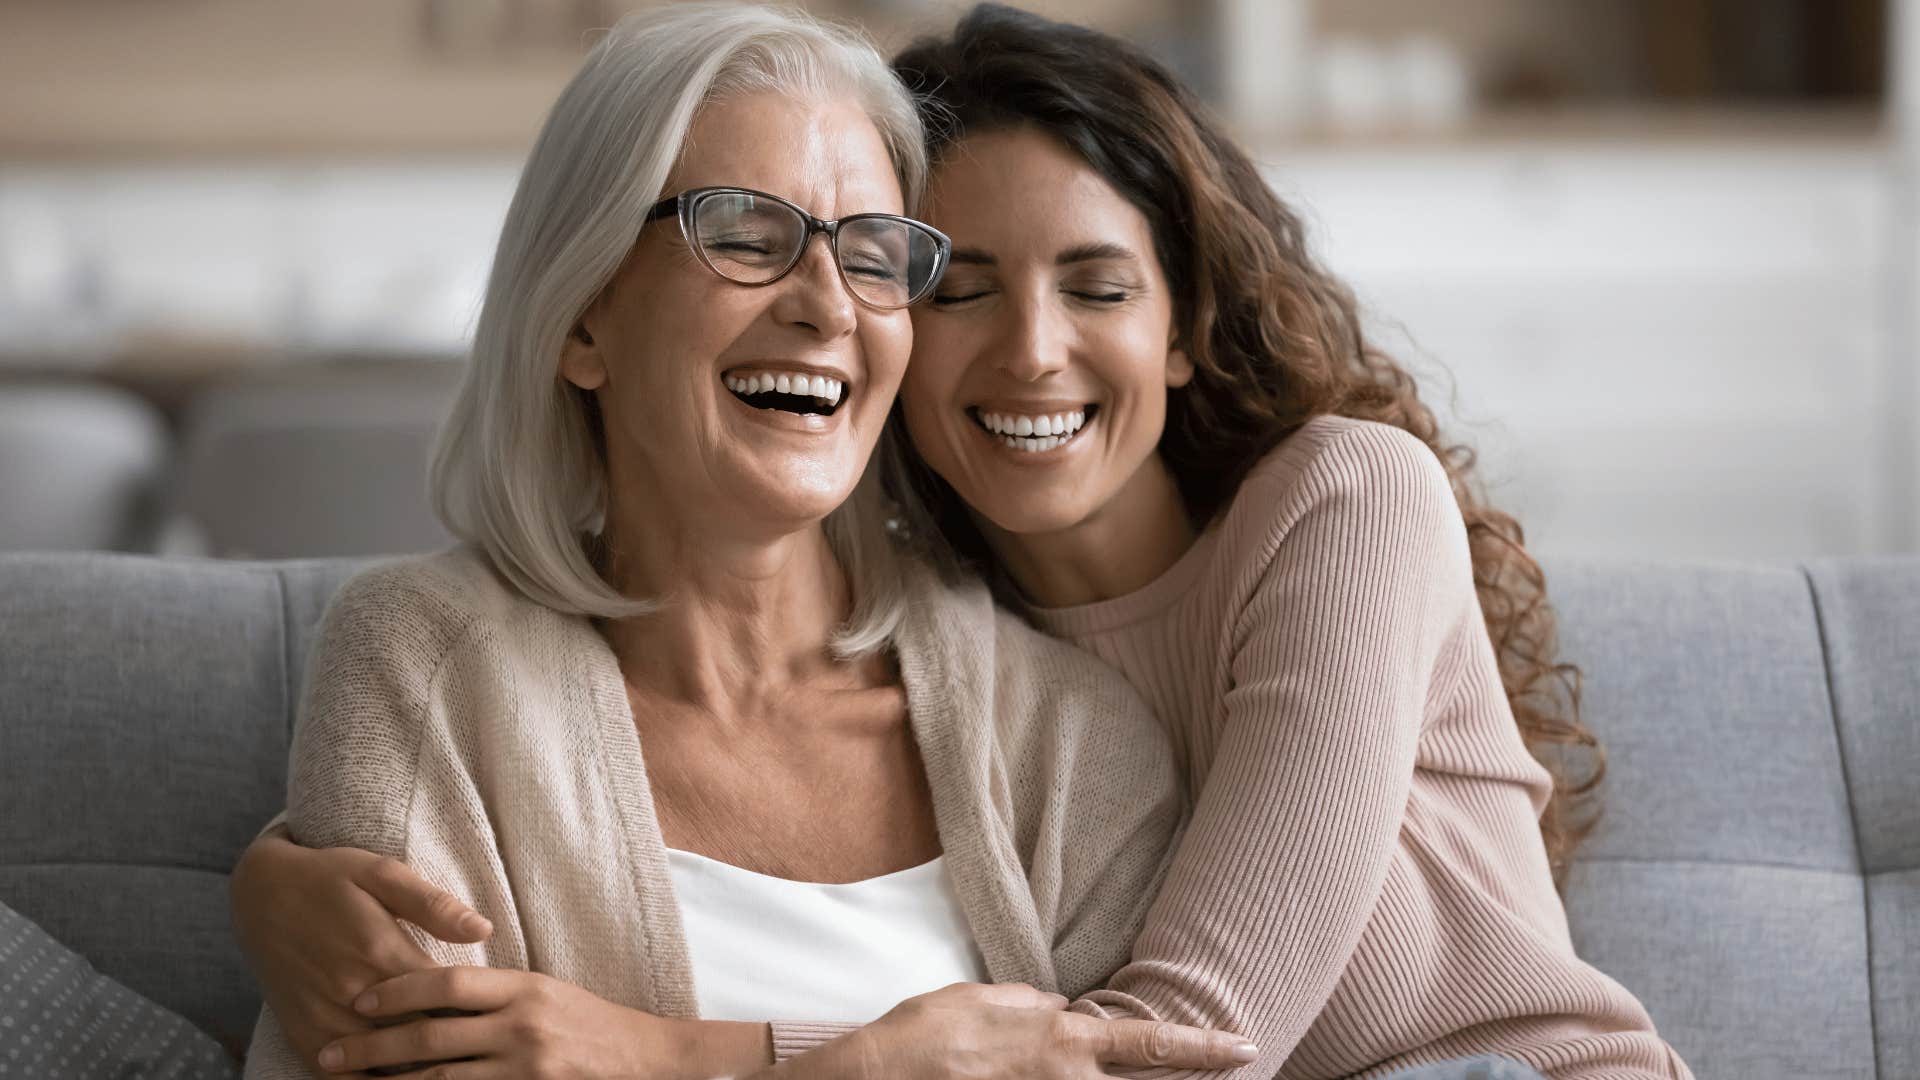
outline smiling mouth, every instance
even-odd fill
[[[845,383],[834,378],[793,371],[744,371],[722,375],[724,384],[735,397],[754,408],[804,415],[832,416],[851,396]]]
[[[1099,412],[1099,406],[1091,403],[1073,411],[1039,415],[1028,415],[984,411],[976,406],[966,410],[973,422],[990,437],[1015,450],[1031,453],[1042,453],[1058,449],[1079,439],[1082,433],[1093,423]]]

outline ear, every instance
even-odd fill
[[[607,381],[607,372],[604,358],[583,318],[566,337],[559,360],[559,374],[579,388],[589,391],[596,390]]]
[[[1170,346],[1167,354],[1166,365],[1166,383],[1169,388],[1183,387],[1190,383],[1195,373],[1194,364],[1185,349],[1175,346]]]

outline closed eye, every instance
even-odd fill
[[[951,306],[974,300],[988,295],[987,289],[975,292],[958,294],[936,294],[931,301],[935,306]]]

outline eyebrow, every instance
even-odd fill
[[[1067,265],[1080,262],[1106,260],[1136,260],[1136,256],[1128,247],[1112,242],[1092,242],[1074,246],[1060,253],[1056,258],[1056,265]]]
[[[1123,245],[1111,242],[1091,242],[1073,246],[1059,253],[1054,264],[1063,266],[1087,261],[1114,260],[1137,261],[1137,257],[1132,250]],[[971,248],[953,248],[949,258],[949,265],[996,266],[998,261],[996,256],[984,250]]]

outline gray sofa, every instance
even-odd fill
[[[1569,910],[1580,952],[1634,990],[1701,1078],[1920,1078],[1920,559],[1826,562],[1803,567],[1549,566],[1567,654],[1584,666],[1588,720],[1609,751],[1608,816],[1585,848],[1570,887]],[[282,801],[289,730],[313,627],[327,599],[356,562],[221,563],[91,555],[0,555],[0,901],[22,911],[116,977],[232,1044],[245,1041],[257,1001],[227,928],[224,872]]]

